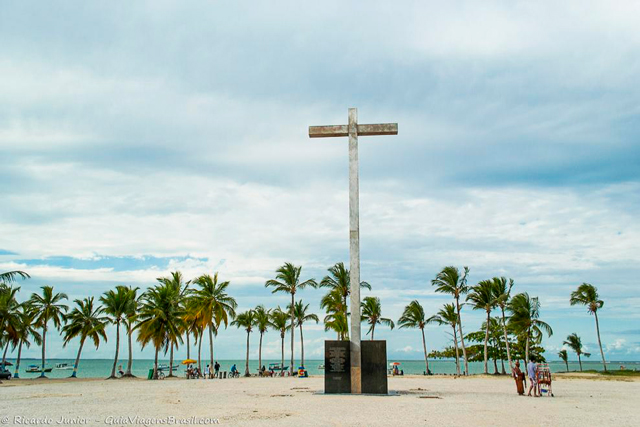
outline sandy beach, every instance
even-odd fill
[[[211,424],[217,419],[220,425],[361,425],[520,426],[600,426],[605,425],[628,426],[637,425],[637,397],[640,393],[640,381],[636,378],[604,379],[587,374],[573,374],[555,377],[553,398],[532,398],[517,396],[513,382],[509,378],[476,376],[469,378],[407,376],[389,379],[390,389],[398,393],[394,396],[366,396],[322,395],[323,378],[249,378],[218,380],[168,379],[154,382],[140,379],[120,380],[14,380],[0,384],[0,394],[3,403],[0,409],[0,421],[5,425],[17,425],[36,418],[52,424],[119,425],[159,425],[167,419],[169,424],[177,422]]]

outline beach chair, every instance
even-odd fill
[[[547,396],[555,397],[552,390],[552,377],[550,369],[548,364],[544,363],[538,364],[537,377],[538,391],[540,396],[543,393],[547,393]]]

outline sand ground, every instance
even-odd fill
[[[273,425],[296,426],[319,425],[381,426],[418,425],[457,426],[635,426],[639,425],[640,383],[637,379],[597,380],[590,376],[568,375],[556,377],[553,386],[555,397],[528,398],[515,394],[515,385],[510,378],[476,376],[469,378],[407,376],[389,379],[390,389],[399,392],[394,396],[322,395],[323,377],[307,378],[250,378],[215,380],[168,379],[160,381],[150,381],[139,379],[108,380],[44,380],[26,379],[6,381],[0,385],[0,424],[17,425],[30,421],[59,425],[77,423],[89,425],[159,425],[168,417],[168,423],[176,425],[178,421],[207,423],[207,418],[219,420],[219,425]]]

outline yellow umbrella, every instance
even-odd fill
[[[197,361],[192,359],[185,359],[187,360],[183,360],[182,363],[184,365],[193,364],[197,363]]]

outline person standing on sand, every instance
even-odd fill
[[[215,372],[215,376],[217,379],[219,375],[220,365],[218,362],[219,361],[216,361],[214,366]]]
[[[520,365],[519,361],[516,361],[515,366],[512,373],[513,377],[515,380],[517,388],[517,393],[520,395],[524,395],[524,383],[523,385],[525,375],[524,374],[520,369]]]
[[[528,396],[530,396],[533,389],[534,397],[538,397],[537,386],[537,366],[532,357],[527,366],[527,370],[530,382],[530,386],[528,392]]]

